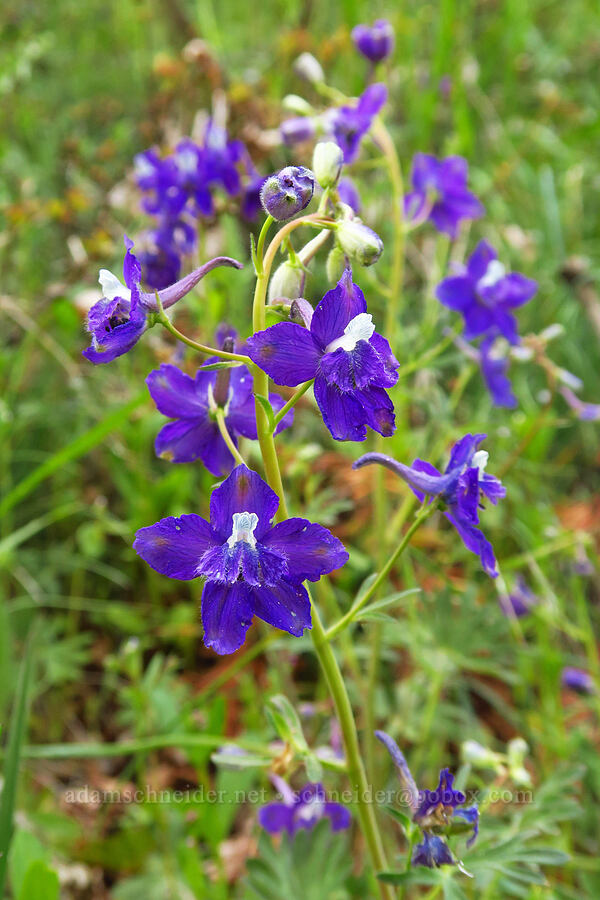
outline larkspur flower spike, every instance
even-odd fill
[[[311,624],[310,600],[303,584],[305,580],[314,581],[347,563],[348,554],[339,540],[325,528],[301,518],[290,518],[273,525],[272,521],[279,505],[279,498],[257,474],[240,464],[210,496],[210,522],[194,514],[166,518],[137,532],[133,549],[155,570],[170,578],[188,580],[203,577],[205,581],[201,602],[201,612],[205,644],[219,654],[233,653],[243,644],[246,633],[255,615],[277,628],[299,637]]]
[[[260,196],[262,205],[265,211],[278,221],[282,221],[290,218],[307,207],[311,200],[314,192],[315,181],[313,173],[305,167],[293,166],[288,166],[266,180],[261,190]]]
[[[375,463],[380,464],[394,472],[407,482],[419,500],[423,501],[425,497],[438,497],[447,509],[444,514],[458,532],[466,548],[479,556],[485,572],[492,577],[497,577],[498,573],[493,547],[479,528],[479,510],[483,496],[493,504],[505,496],[506,490],[499,480],[485,472],[488,457],[488,453],[477,448],[487,435],[481,434],[468,434],[455,444],[450,455],[450,460],[443,474],[427,461],[416,459],[410,467],[380,453],[368,453],[361,457],[353,464],[353,469]]]

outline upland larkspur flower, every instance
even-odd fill
[[[483,335],[492,337],[501,334],[511,345],[520,342],[513,310],[531,300],[538,288],[537,282],[517,272],[508,273],[498,259],[496,251],[487,241],[481,240],[461,272],[443,280],[436,288],[436,295],[442,304],[460,313],[464,320],[464,336],[467,341]]]
[[[592,694],[595,690],[594,682],[591,676],[587,671],[571,666],[567,666],[562,669],[561,678],[562,686],[581,694]]]
[[[351,824],[351,815],[348,809],[341,804],[327,800],[327,795],[321,783],[309,783],[296,793],[280,777],[271,775],[271,779],[283,798],[282,802],[274,802],[267,804],[260,809],[258,815],[258,822],[269,834],[278,834],[286,831],[291,838],[301,829],[311,829],[324,818],[329,819],[334,832],[349,828]]]
[[[128,352],[135,345],[147,328],[149,314],[158,312],[155,294],[142,291],[140,286],[141,268],[138,260],[132,252],[133,242],[125,235],[126,252],[123,266],[124,286],[115,275],[105,269],[100,270],[99,281],[103,290],[103,297],[89,310],[87,327],[92,337],[92,346],[83,351],[83,355],[94,364],[107,363]],[[164,309],[171,307],[190,291],[213,268],[224,265],[242,269],[242,264],[228,257],[216,257],[169,287],[158,292]]]
[[[537,605],[539,599],[531,590],[522,576],[518,576],[513,590],[509,595],[500,597],[500,604],[505,615],[520,618],[529,614],[533,606]]]
[[[479,511],[482,495],[495,504],[506,495],[505,488],[498,479],[484,472],[489,453],[476,449],[487,435],[481,434],[466,434],[452,449],[449,462],[443,474],[428,462],[417,458],[410,467],[380,453],[368,453],[361,457],[353,464],[353,469],[374,463],[384,465],[407,482],[417,497],[423,502],[425,496],[438,497],[447,509],[444,514],[458,532],[466,548],[479,556],[485,573],[496,578],[498,574],[493,548],[479,528]]]
[[[457,235],[461,220],[477,219],[483,215],[484,209],[479,200],[467,188],[468,165],[465,159],[458,156],[452,156],[440,159],[428,154],[418,153],[414,155],[411,176],[413,191],[407,194],[405,200],[406,213],[409,220],[430,219],[438,230],[449,235],[453,240]]]
[[[384,105],[387,99],[387,89],[383,83],[378,83],[368,86],[355,105],[346,104],[328,111],[323,118],[325,131],[340,146],[344,154],[344,162],[348,164],[355,161],[362,141],[371,128],[375,118]]]
[[[223,410],[227,429],[236,447],[238,435],[255,440],[257,435],[252,377],[244,365],[215,371],[199,368],[194,378],[173,365],[163,364],[147,376],[146,383],[158,410],[164,415],[174,420],[163,427],[156,437],[155,448],[157,455],[174,463],[188,463],[200,458],[205,467],[217,478],[230,472],[235,461],[219,430],[215,417],[219,405]],[[268,398],[276,413],[284,406],[284,400],[273,392]],[[276,434],[293,423],[292,409],[277,426]]]
[[[424,839],[413,847],[412,864],[426,866],[430,868],[458,864],[444,839],[431,831],[452,825],[452,819],[461,819],[473,827],[473,833],[467,842],[470,847],[477,837],[479,816],[477,807],[461,808],[466,800],[465,794],[453,788],[454,777],[448,768],[440,770],[438,786],[435,790],[418,790],[405,758],[394,740],[386,732],[376,730],[375,735],[384,745],[390,754],[401,780],[403,787],[407,794],[413,820],[422,830]]]
[[[314,193],[315,180],[312,172],[304,166],[289,166],[266,179],[259,194],[264,210],[279,222],[290,218],[308,206]]]
[[[326,425],[335,440],[365,440],[368,426],[385,436],[391,435],[395,427],[394,409],[386,389],[396,384],[398,362],[393,355],[388,341],[376,332],[362,292],[352,280],[351,269],[346,269],[337,286],[326,293],[314,311],[309,329],[290,322],[277,324],[250,337],[247,342],[247,355],[279,385],[295,386],[314,378],[314,395]]]
[[[340,541],[325,528],[301,518],[290,518],[273,525],[272,520],[279,505],[279,498],[257,474],[240,464],[210,496],[210,522],[195,514],[166,518],[137,532],[133,548],[156,571],[171,578],[185,580],[203,577],[205,581],[201,603],[201,612],[205,644],[219,654],[233,653],[242,645],[254,614],[273,626],[299,637],[311,624],[310,600],[303,584],[304,580],[317,581],[322,576],[344,565],[349,556]]]
[[[380,62],[393,52],[395,41],[394,31],[390,22],[384,19],[378,19],[370,26],[363,24],[357,25],[352,31],[352,39],[357,49],[365,58],[374,63]]]

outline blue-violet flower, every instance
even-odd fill
[[[357,25],[352,31],[352,39],[358,51],[371,62],[378,63],[390,55],[394,49],[395,39],[394,31],[390,21],[383,19],[378,19],[370,26],[363,24]]]
[[[341,804],[327,800],[327,795],[321,783],[309,783],[296,793],[279,777],[271,776],[272,780],[283,798],[282,802],[274,802],[267,804],[260,809],[258,815],[258,822],[269,834],[278,834],[285,831],[292,837],[301,829],[311,829],[323,818],[329,819],[334,832],[349,828],[351,824],[351,815],[348,809]]]
[[[479,218],[484,214],[484,208],[479,200],[467,188],[468,165],[465,159],[458,156],[452,156],[440,159],[428,154],[418,153],[414,155],[411,176],[413,191],[406,195],[405,206],[408,220],[430,219],[439,231],[447,234],[453,239],[457,236],[460,222]]]

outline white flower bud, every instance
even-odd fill
[[[304,52],[296,59],[293,65],[293,69],[297,75],[306,81],[312,84],[323,83],[325,79],[323,70],[317,59],[311,53]]]
[[[301,297],[304,278],[304,271],[300,266],[292,264],[288,259],[275,270],[270,280],[268,291],[268,303],[272,304],[282,299],[289,300],[293,300]]]
[[[383,243],[380,237],[371,229],[362,223],[358,218],[352,220],[339,222],[337,227],[336,234],[338,242],[344,252],[349,259],[365,266],[369,266],[377,262],[383,251]]]
[[[334,142],[329,141],[317,143],[314,149],[313,156],[312,169],[319,184],[324,188],[334,187],[339,180],[344,160],[343,150]]]
[[[332,284],[336,285],[339,281],[343,273],[346,266],[346,258],[344,252],[339,246],[334,246],[328,255],[326,263],[326,272],[328,281]]]
[[[296,115],[304,116],[303,115],[309,116],[314,113],[314,109],[310,103],[300,96],[295,94],[288,94],[283,98],[282,105],[283,109]]]

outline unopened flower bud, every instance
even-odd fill
[[[323,83],[325,79],[323,70],[317,59],[311,53],[304,52],[296,59],[293,65],[293,69],[299,77],[312,84]]]
[[[311,104],[302,97],[295,94],[288,94],[283,98],[282,105],[283,109],[291,113],[301,116],[309,116],[314,114],[314,109]]]
[[[268,299],[269,305],[281,299],[290,300],[294,300],[302,295],[302,289],[304,278],[304,272],[301,266],[293,264],[288,259],[275,270],[269,284]]]
[[[342,149],[334,142],[329,141],[317,143],[314,149],[312,167],[317,181],[324,188],[334,187],[337,183],[340,177],[344,159],[344,155]]]
[[[391,54],[394,48],[395,40],[394,31],[390,22],[384,19],[378,19],[370,27],[363,24],[356,26],[352,32],[352,39],[358,51],[367,59],[375,63],[380,62]]]
[[[462,743],[461,748],[461,757],[463,762],[471,764],[478,768],[488,768],[493,770],[499,772],[504,770],[504,759],[503,755],[495,752],[476,741],[472,740],[467,740]]]
[[[305,208],[312,198],[314,190],[314,177],[312,172],[304,167],[289,166],[267,179],[261,190],[260,196],[262,205],[266,212],[279,221],[288,219]]]
[[[333,247],[328,255],[326,263],[326,272],[328,281],[332,284],[336,285],[339,281],[346,267],[346,257],[342,249],[337,245]]]
[[[337,239],[342,249],[351,261],[355,261],[364,266],[370,266],[377,262],[383,252],[384,246],[380,237],[371,229],[356,219],[339,222],[337,228]]]

